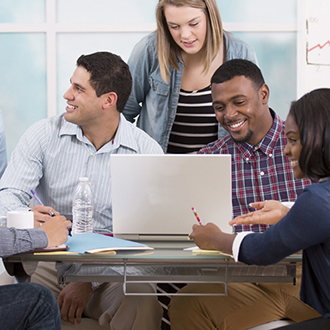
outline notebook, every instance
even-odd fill
[[[176,154],[128,155],[116,154],[111,157],[113,232],[115,237],[133,240],[182,240],[187,241],[187,236],[191,232],[193,224],[198,223],[191,208],[194,207],[202,223],[212,222],[218,225],[224,232],[231,233],[231,228],[228,224],[232,217],[231,168],[231,155],[198,155]]]

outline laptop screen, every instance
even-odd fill
[[[184,154],[176,155],[172,154],[126,155],[116,154],[111,157],[112,195],[113,225],[114,236],[134,240],[187,240],[187,235],[191,232],[193,224],[197,223],[192,207],[196,210],[202,223],[212,222],[216,224],[225,232],[231,232],[231,228],[228,224],[232,217],[231,172],[231,155],[188,155]]]

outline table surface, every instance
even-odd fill
[[[234,262],[233,258],[230,256],[222,254],[193,254],[192,251],[183,249],[195,246],[193,242],[153,241],[146,241],[142,243],[154,248],[154,250],[142,252],[130,251],[121,251],[114,255],[105,253],[95,254],[58,254],[52,253],[38,254],[28,253],[15,255],[4,258],[4,261],[11,263],[29,261],[47,261],[52,262],[56,261],[61,262],[109,262],[126,261],[138,263],[143,263],[147,262],[158,263],[168,262],[179,263],[183,262],[186,263],[215,263]],[[301,252],[287,257],[282,262],[297,262],[301,261]]]
[[[196,255],[184,248],[195,246],[193,242],[169,242],[149,241],[144,243],[155,249],[151,251],[141,252],[120,252],[115,255],[108,254],[20,254],[5,258],[4,263],[9,273],[19,277],[15,264],[22,264],[25,274],[32,275],[39,261],[56,262],[60,282],[65,283],[73,281],[83,282],[96,281],[104,282],[113,281],[146,281],[158,283],[163,282],[214,282],[295,282],[295,263],[301,261],[301,254],[289,256],[278,264],[267,266],[250,266],[240,263],[236,263],[229,255],[204,255]]]

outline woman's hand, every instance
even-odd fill
[[[287,214],[290,209],[287,207],[281,204],[281,202],[273,200],[268,201],[252,203],[251,206],[259,210],[245,214],[237,217],[230,221],[228,225],[254,224],[259,224],[274,225],[279,221]]]

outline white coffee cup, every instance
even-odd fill
[[[20,229],[34,228],[34,213],[31,211],[8,211],[7,214],[7,227],[9,228],[13,227],[19,229]]]

